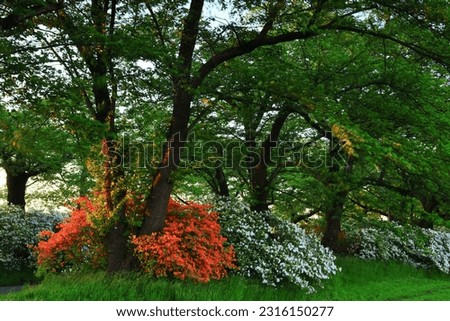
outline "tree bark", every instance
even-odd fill
[[[324,213],[325,214],[326,224],[324,234],[321,241],[323,245],[329,248],[335,252],[339,252],[341,250],[339,244],[339,235],[341,231],[341,222],[344,211],[344,207],[346,199],[351,189],[349,179],[353,172],[353,167],[355,159],[350,155],[347,158],[345,167],[333,159],[339,155],[343,142],[331,132],[330,134],[329,149],[330,165],[327,177],[324,182],[325,186],[328,191],[329,200],[326,205]]]
[[[107,252],[107,271],[109,272],[128,271],[133,270],[139,266],[137,260],[131,253],[128,242],[127,233],[130,233],[126,215],[126,207],[124,204],[115,209],[115,218],[114,216],[115,223],[105,236],[104,242]],[[122,199],[126,196],[124,191],[123,194],[118,196],[118,198]]]
[[[335,252],[340,252],[339,241],[339,234],[341,231],[341,221],[344,211],[344,205],[349,191],[341,191],[334,194],[330,203],[329,203],[325,212],[326,225],[323,237],[322,238],[321,243]]]
[[[103,189],[106,199],[106,205],[109,212],[113,213],[112,219],[114,224],[105,236],[104,243],[107,253],[107,272],[127,271],[135,269],[139,264],[130,251],[127,235],[132,232],[128,223],[126,215],[127,207],[125,200],[127,193],[126,188],[120,185],[124,175],[122,164],[122,155],[118,150],[117,143],[111,139],[103,142],[108,149],[104,151],[106,159],[104,165],[104,176]]]
[[[174,102],[174,106],[172,120],[169,132],[169,138],[163,149],[164,153],[163,158],[153,179],[149,195],[146,199],[145,210],[145,215],[140,234],[148,234],[162,230],[166,218],[168,202],[173,189],[173,180],[170,175],[177,169],[180,162],[182,149],[187,138],[189,117],[190,113],[190,105],[192,98],[186,90],[178,87]]]
[[[197,39],[204,2],[203,0],[192,0],[182,34],[178,56],[178,69],[173,77],[173,110],[171,122],[167,137],[167,142],[163,149],[163,157],[158,169],[153,179],[149,195],[146,199],[145,210],[145,217],[139,234],[149,234],[153,232],[159,231],[163,228],[167,213],[167,207],[171,193],[173,189],[173,182],[171,175],[177,168],[180,161],[182,148],[185,144],[187,138],[190,115],[191,104],[193,97],[191,93],[192,89],[190,85],[193,57],[195,46]]]
[[[217,166],[215,169],[215,180],[217,184],[217,195],[219,196],[228,198],[230,196],[229,191],[229,189],[225,174],[222,166],[216,164]]]
[[[250,180],[251,178],[252,200],[250,207],[252,211],[258,212],[269,211],[269,205],[268,201],[270,185],[267,176],[267,165],[262,162],[250,170],[251,171]]]
[[[7,202],[11,207],[11,205],[20,207],[25,210],[26,201],[25,200],[26,189],[26,185],[30,176],[29,174],[25,173],[13,173],[10,171],[6,170],[7,178],[6,177],[7,183]]]
[[[269,176],[268,171],[268,167],[272,161],[272,149],[276,147],[282,128],[288,117],[289,113],[282,110],[278,114],[272,125],[271,130],[265,141],[262,143],[259,154],[258,164],[250,169],[250,184],[252,191],[253,198],[251,206],[252,211],[260,212],[269,210],[269,204],[268,200],[270,192],[271,185],[276,175]]]

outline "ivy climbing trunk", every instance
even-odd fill
[[[116,101],[118,93],[118,85],[114,70],[113,53],[111,48],[108,44],[108,40],[114,36],[117,0],[90,0],[90,20],[93,25],[81,30],[87,33],[95,33],[94,37],[90,34],[86,34],[86,37],[80,36],[80,28],[76,26],[74,18],[62,10],[59,14],[59,18],[64,30],[74,43],[89,72],[92,84],[93,102],[87,90],[82,90],[86,105],[92,116],[105,130],[100,140],[104,160],[103,165],[102,192],[105,198],[106,209],[111,215],[111,227],[105,236],[104,243],[107,253],[107,270],[111,272],[131,269],[134,263],[132,255],[128,245],[127,233],[129,228],[126,218],[126,205],[124,201],[127,192],[123,182],[124,174],[122,164],[122,158],[115,140],[117,132],[115,124],[116,110]],[[96,39],[96,42],[86,42],[86,38]]]

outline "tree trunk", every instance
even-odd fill
[[[107,211],[113,214],[114,225],[104,238],[103,242],[107,252],[107,270],[112,272],[127,270],[132,266],[133,257],[128,245],[127,233],[131,233],[126,218],[126,205],[124,201],[127,191],[123,185],[122,156],[118,150],[115,140],[116,130],[115,123],[116,101],[118,93],[118,85],[114,70],[113,54],[105,41],[107,37],[113,37],[115,29],[115,21],[117,1],[90,1],[90,17],[92,25],[97,33],[96,43],[86,42],[84,38],[80,37],[79,31],[69,14],[65,12],[59,12],[59,17],[66,32],[77,48],[90,73],[92,84],[92,93],[94,97],[94,102],[89,98],[88,93],[84,91],[85,102],[94,119],[100,124],[105,126],[106,130],[101,140],[103,154],[105,158],[103,166],[104,172],[101,190],[105,198]]]
[[[323,237],[322,238],[321,243],[335,252],[339,252],[340,250],[338,241],[341,230],[341,220],[343,215],[345,202],[348,192],[346,191],[342,191],[335,194],[326,211],[325,210],[326,225]]]
[[[188,130],[188,125],[190,113],[190,105],[192,97],[185,91],[180,90],[174,101],[174,108],[169,137],[168,142],[164,147],[163,159],[153,179],[149,195],[146,199],[145,210],[145,215],[142,227],[140,231],[140,235],[159,231],[163,229],[167,213],[168,202],[173,189],[173,181],[171,177],[172,173],[176,170],[180,162],[182,148],[186,142]]]
[[[125,187],[120,184],[124,176],[122,164],[122,155],[118,152],[117,143],[111,139],[104,142],[104,151],[106,159],[104,165],[104,174],[103,189],[106,199],[106,205],[109,212],[114,213],[114,224],[104,238],[104,243],[107,253],[107,271],[114,272],[127,270],[131,270],[137,267],[137,262],[129,248],[127,234],[132,232],[126,218],[127,205],[124,201],[126,197],[127,191]]]
[[[261,212],[269,210],[268,198],[270,185],[267,177],[267,165],[263,161],[255,167],[251,169],[250,180],[251,178],[252,197],[253,195],[252,203],[250,207],[252,211]]]
[[[216,164],[215,173],[215,180],[217,184],[217,195],[219,196],[228,198],[230,196],[229,191],[228,185],[225,174],[223,168],[223,167],[218,164]]]
[[[290,113],[281,109],[272,125],[271,130],[265,141],[261,145],[259,156],[259,163],[250,169],[250,185],[252,190],[253,200],[251,207],[252,211],[260,212],[269,210],[269,203],[268,201],[271,185],[276,176],[273,172],[269,178],[268,167],[273,162],[272,157],[272,149],[276,147],[283,127]]]
[[[171,182],[169,177],[173,170],[174,169],[166,168],[159,169],[152,183],[151,191],[146,200],[145,209],[145,218],[142,227],[140,231],[140,235],[159,231],[163,229],[167,213],[167,208],[171,193],[173,189],[173,183]]]
[[[105,237],[104,243],[107,250],[107,271],[110,272],[127,271],[134,270],[138,265],[137,261],[130,250],[126,234],[129,233],[128,226],[126,219],[126,207],[124,205],[116,211],[116,221],[113,227],[108,232]]]
[[[181,38],[177,62],[173,65],[177,69],[172,76],[174,87],[174,102],[172,120],[168,136],[168,146],[164,147],[163,160],[153,179],[150,193],[146,199],[145,217],[140,234],[147,234],[161,229],[164,225],[169,197],[173,187],[170,176],[179,164],[180,148],[184,146],[189,121],[190,109],[190,104],[193,97],[191,93],[200,86],[208,74],[225,61],[241,56],[263,46],[312,37],[317,35],[316,31],[294,32],[268,38],[268,34],[272,27],[280,7],[276,6],[268,13],[267,21],[259,34],[251,40],[219,52],[203,64],[192,77],[192,69],[193,55],[198,34],[198,30],[204,3],[204,0],[191,0],[187,17],[184,21],[184,27]],[[177,141],[176,136],[182,139]]]
[[[145,217],[139,234],[149,234],[153,232],[159,231],[163,228],[167,213],[167,208],[170,196],[173,189],[173,182],[171,175],[177,168],[179,164],[181,156],[181,151],[185,144],[187,138],[191,103],[193,98],[191,84],[191,74],[194,50],[197,39],[199,26],[204,3],[204,0],[192,0],[190,6],[188,14],[186,18],[180,44],[177,62],[178,69],[173,77],[173,109],[171,122],[167,137],[167,142],[163,150],[162,160],[152,182],[150,193],[146,199],[145,210]]]
[[[213,193],[218,197],[222,197],[226,198],[230,197],[228,183],[222,165],[220,161],[216,161],[215,167],[210,170],[210,168],[203,168],[198,171],[204,178],[210,187]]]
[[[7,185],[7,201],[8,205],[11,205],[20,207],[25,210],[26,201],[25,203],[26,185],[30,175],[26,173],[20,173],[16,174],[6,170],[7,178],[6,177]]]

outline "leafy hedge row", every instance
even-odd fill
[[[308,234],[297,226],[281,219],[269,212],[258,213],[252,212],[244,203],[227,201],[218,202],[214,212],[210,207],[193,203],[183,205],[171,200],[166,225],[162,231],[151,235],[131,236],[130,243],[144,271],[159,277],[169,276],[182,279],[189,278],[202,282],[223,277],[231,269],[242,275],[260,278],[263,283],[273,285],[292,283],[312,291],[320,280],[326,279],[337,272],[333,254],[321,245],[318,239]],[[92,202],[85,198],[79,200],[79,206],[73,210],[70,218],[60,225],[56,233],[48,232],[40,233],[43,238],[36,248],[41,271],[49,272],[61,272],[78,269],[82,266],[97,269],[105,252],[96,236],[96,229],[88,218],[99,210]]]
[[[313,292],[322,280],[328,279],[338,271],[333,253],[321,245],[315,233],[308,233],[298,226],[280,218],[269,212],[252,212],[247,205],[239,201],[226,199],[217,201],[213,211],[210,207],[193,203],[183,205],[171,200],[165,228],[161,232],[143,236],[130,236],[130,244],[144,271],[159,277],[169,276],[182,279],[188,278],[203,282],[224,277],[231,270],[244,276],[260,279],[262,283],[274,286],[291,283]],[[105,252],[98,228],[90,220],[100,209],[87,198],[80,198],[70,217],[64,220],[62,214],[50,214],[33,211],[26,213],[17,208],[0,208],[0,266],[5,269],[18,270],[38,264],[41,272],[60,273],[84,268],[95,269],[104,268]],[[349,221],[345,225],[346,242],[354,255],[367,259],[396,260],[423,267],[433,267],[450,274],[450,232],[400,225],[390,222],[366,222],[362,224]]]

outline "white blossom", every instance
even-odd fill
[[[16,207],[4,207],[0,209],[0,266],[9,270],[19,270],[25,267],[29,267],[35,265],[35,259],[32,251],[29,247],[37,244],[39,231],[47,230],[52,230],[64,218],[63,214],[57,213],[46,213],[35,211],[30,211],[26,213],[20,208]]]
[[[416,266],[428,268],[435,267],[441,271],[448,274],[450,273],[450,233],[445,231],[439,231],[410,226],[403,226],[399,224],[391,222],[386,222],[382,225],[362,228],[357,228],[353,226],[348,231],[348,236],[358,243],[358,250],[355,254],[364,259],[369,259],[392,260],[399,261]]]
[[[332,275],[336,273],[335,257],[329,249],[322,246],[317,238],[307,234],[298,226],[277,217],[272,212],[252,212],[247,205],[239,205],[240,202],[233,201],[232,207],[229,200],[221,200],[216,203],[216,210],[220,213],[219,218],[222,228],[222,232],[234,246],[240,269],[238,273],[245,276],[259,278],[263,284],[274,286],[287,283],[292,283],[304,288],[310,292],[314,292],[315,286],[320,285],[320,280],[328,279]]]

